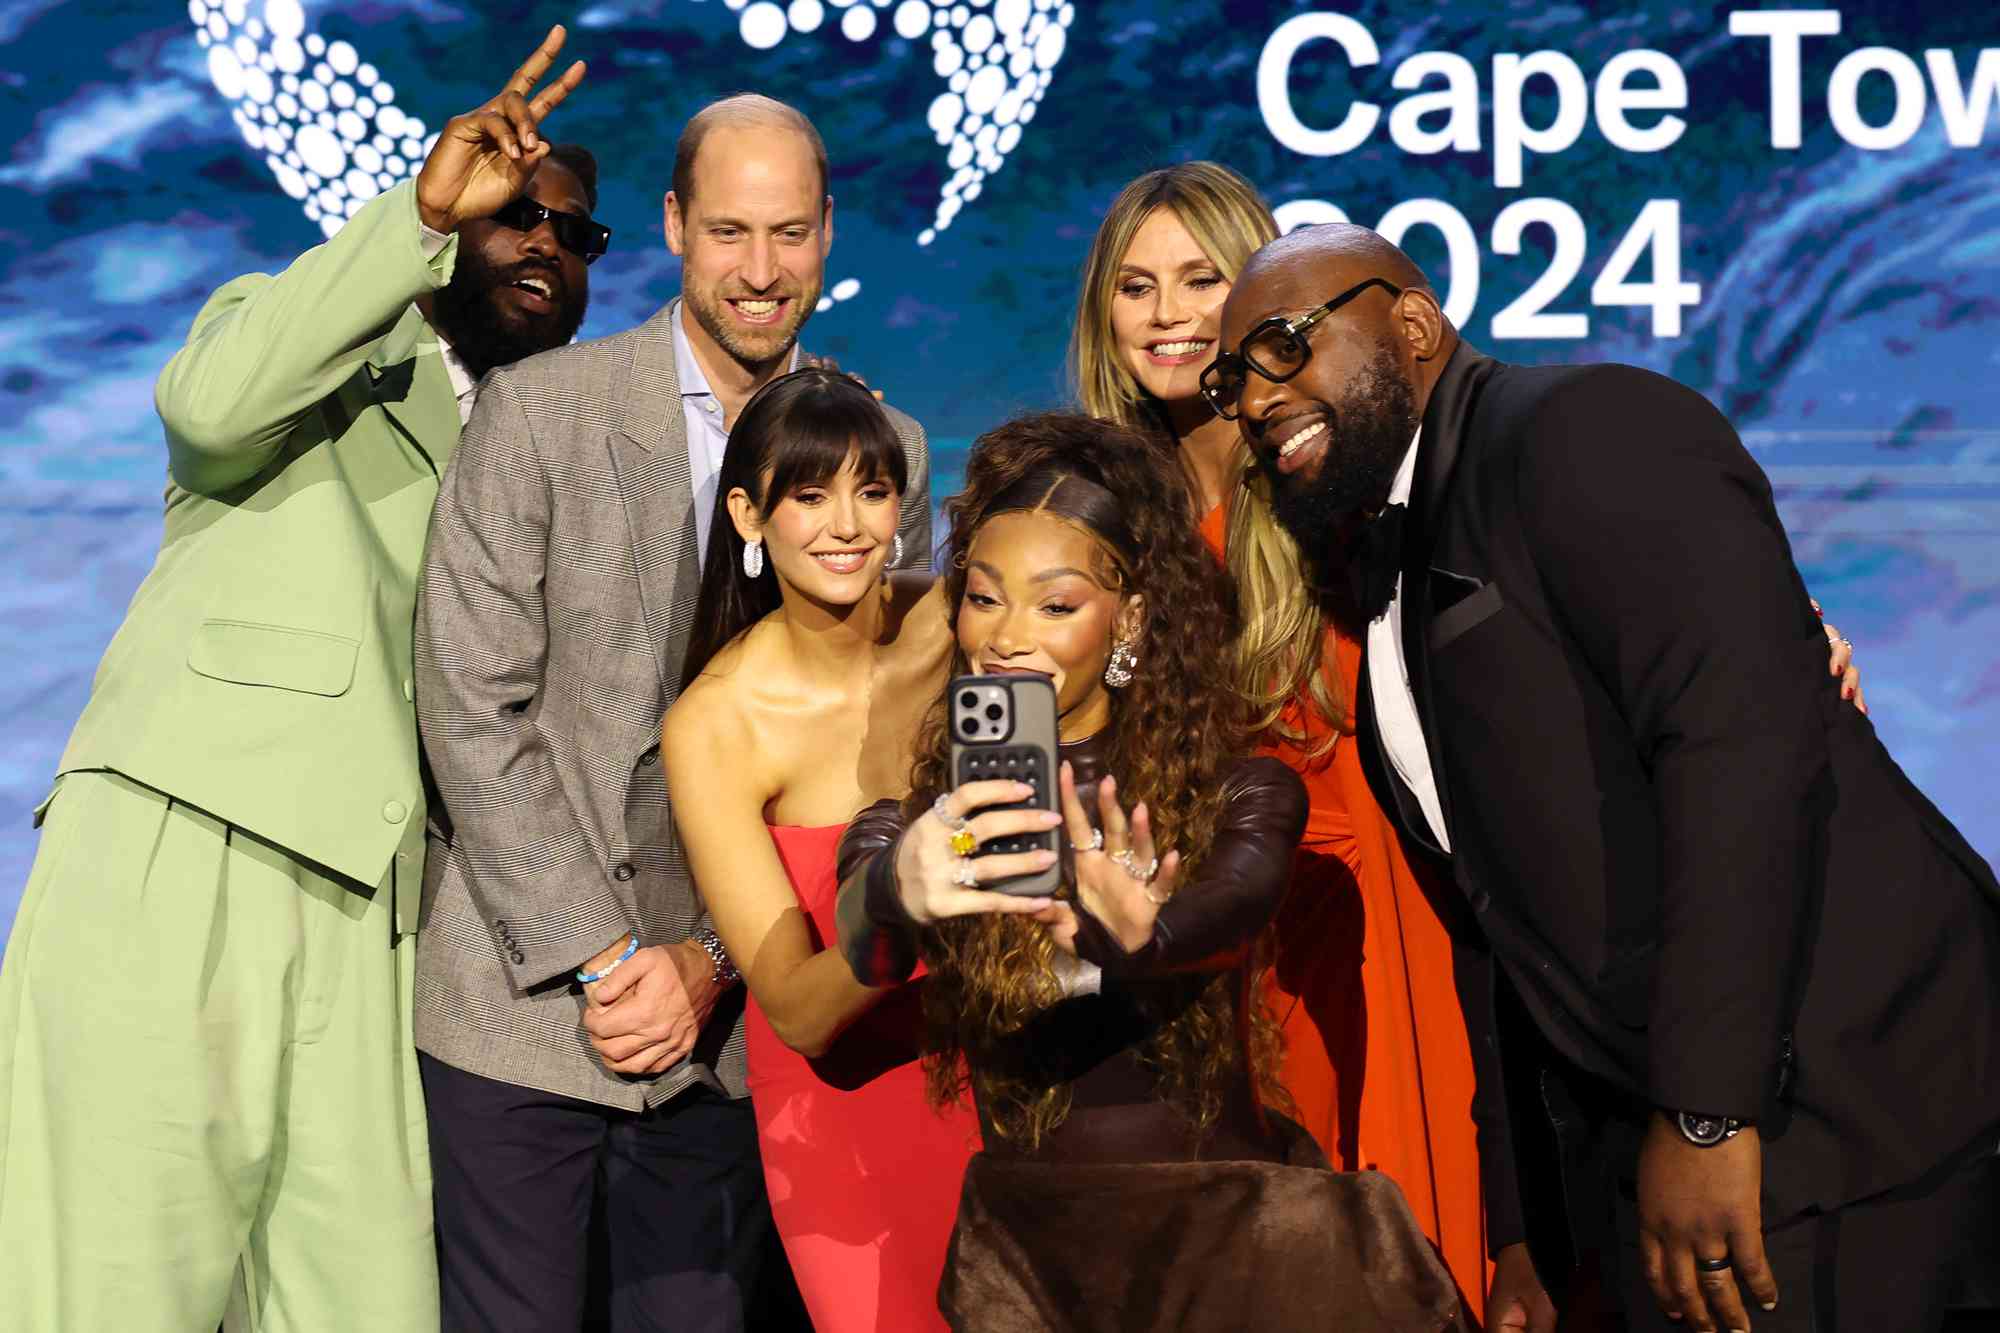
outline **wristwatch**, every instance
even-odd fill
[[[1721,1117],[1683,1111],[1671,1112],[1676,1127],[1683,1138],[1692,1145],[1705,1148],[1716,1146],[1736,1136],[1749,1122],[1727,1117]]]
[[[717,986],[729,986],[740,979],[740,972],[730,959],[721,941],[711,927],[701,926],[689,938],[710,956],[713,966],[712,979]]]

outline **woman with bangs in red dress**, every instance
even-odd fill
[[[714,927],[749,988],[746,1036],[750,1090],[774,1219],[815,1328],[830,1333],[943,1329],[936,1293],[967,1160],[980,1144],[970,1107],[933,1111],[919,1062],[919,981],[880,989],[860,986],[832,943],[836,845],[851,816],[875,800],[905,793],[916,727],[951,652],[951,635],[928,575],[884,575],[894,556],[906,461],[892,425],[866,389],[836,372],[810,368],[773,380],[746,405],[726,445],[681,694],[663,724],[662,750],[682,845]]]

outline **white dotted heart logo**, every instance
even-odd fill
[[[933,225],[919,234],[919,245],[929,245],[966,204],[977,198],[987,177],[998,171],[1032,119],[1066,47],[1066,35],[1076,12],[1067,0],[904,0],[893,9],[892,24],[898,36],[915,42],[929,32],[935,73],[947,86],[931,103],[926,117],[953,173],[943,186]],[[826,17],[821,0],[792,0],[785,8],[770,0],[724,0],[740,12],[739,33],[755,49],[775,48],[790,32],[809,33],[819,29]],[[830,0],[835,9],[845,10],[838,22],[843,35],[858,43],[876,35],[877,17],[863,0]],[[891,0],[871,0],[876,8],[886,8]]]

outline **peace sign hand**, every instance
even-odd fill
[[[449,235],[465,220],[487,217],[520,195],[551,146],[538,133],[539,124],[582,80],[586,65],[580,60],[530,100],[529,94],[551,67],[567,36],[564,28],[557,24],[497,96],[473,111],[452,118],[442,129],[417,178],[417,205],[424,224]]]
[[[1102,840],[1093,831],[1078,795],[1071,766],[1066,760],[1060,769],[1060,790],[1066,831],[1074,852],[1077,903],[1111,933],[1121,949],[1130,954],[1144,947],[1152,937],[1159,910],[1172,896],[1182,862],[1177,850],[1158,860],[1147,807],[1141,802],[1128,819],[1117,799],[1115,781],[1109,774],[1100,781],[1097,792]],[[1074,954],[1075,922],[1054,909],[1043,917],[1056,944]]]

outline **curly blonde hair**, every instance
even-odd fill
[[[1043,512],[1080,527],[1099,542],[1105,572],[1118,588],[1144,594],[1137,643],[1143,664],[1130,684],[1112,695],[1107,763],[1128,806],[1145,801],[1164,845],[1179,848],[1191,884],[1223,810],[1222,778],[1247,745],[1249,718],[1240,694],[1215,686],[1238,621],[1233,592],[1196,533],[1177,460],[1157,439],[1079,414],[1050,414],[1013,421],[979,438],[971,451],[964,491],[946,503],[956,560],[944,577],[954,620],[965,593],[964,557],[985,522],[1003,512]],[[955,1099],[970,1079],[993,1131],[1031,1151],[1069,1113],[1071,1085],[1034,1041],[1031,1022],[1061,998],[1052,942],[1043,927],[1019,917],[984,915],[943,921],[924,933],[926,1052],[932,1094],[943,1104]],[[1193,976],[1154,989],[1154,1031],[1139,1051],[1168,1103],[1183,1109],[1196,1133],[1213,1122],[1247,1054],[1266,1096],[1283,1104],[1275,1083],[1277,1032],[1267,1014],[1235,993],[1241,975]],[[946,703],[941,697],[923,723],[905,813],[914,820],[949,783]],[[967,669],[963,653],[954,651],[954,675]]]

